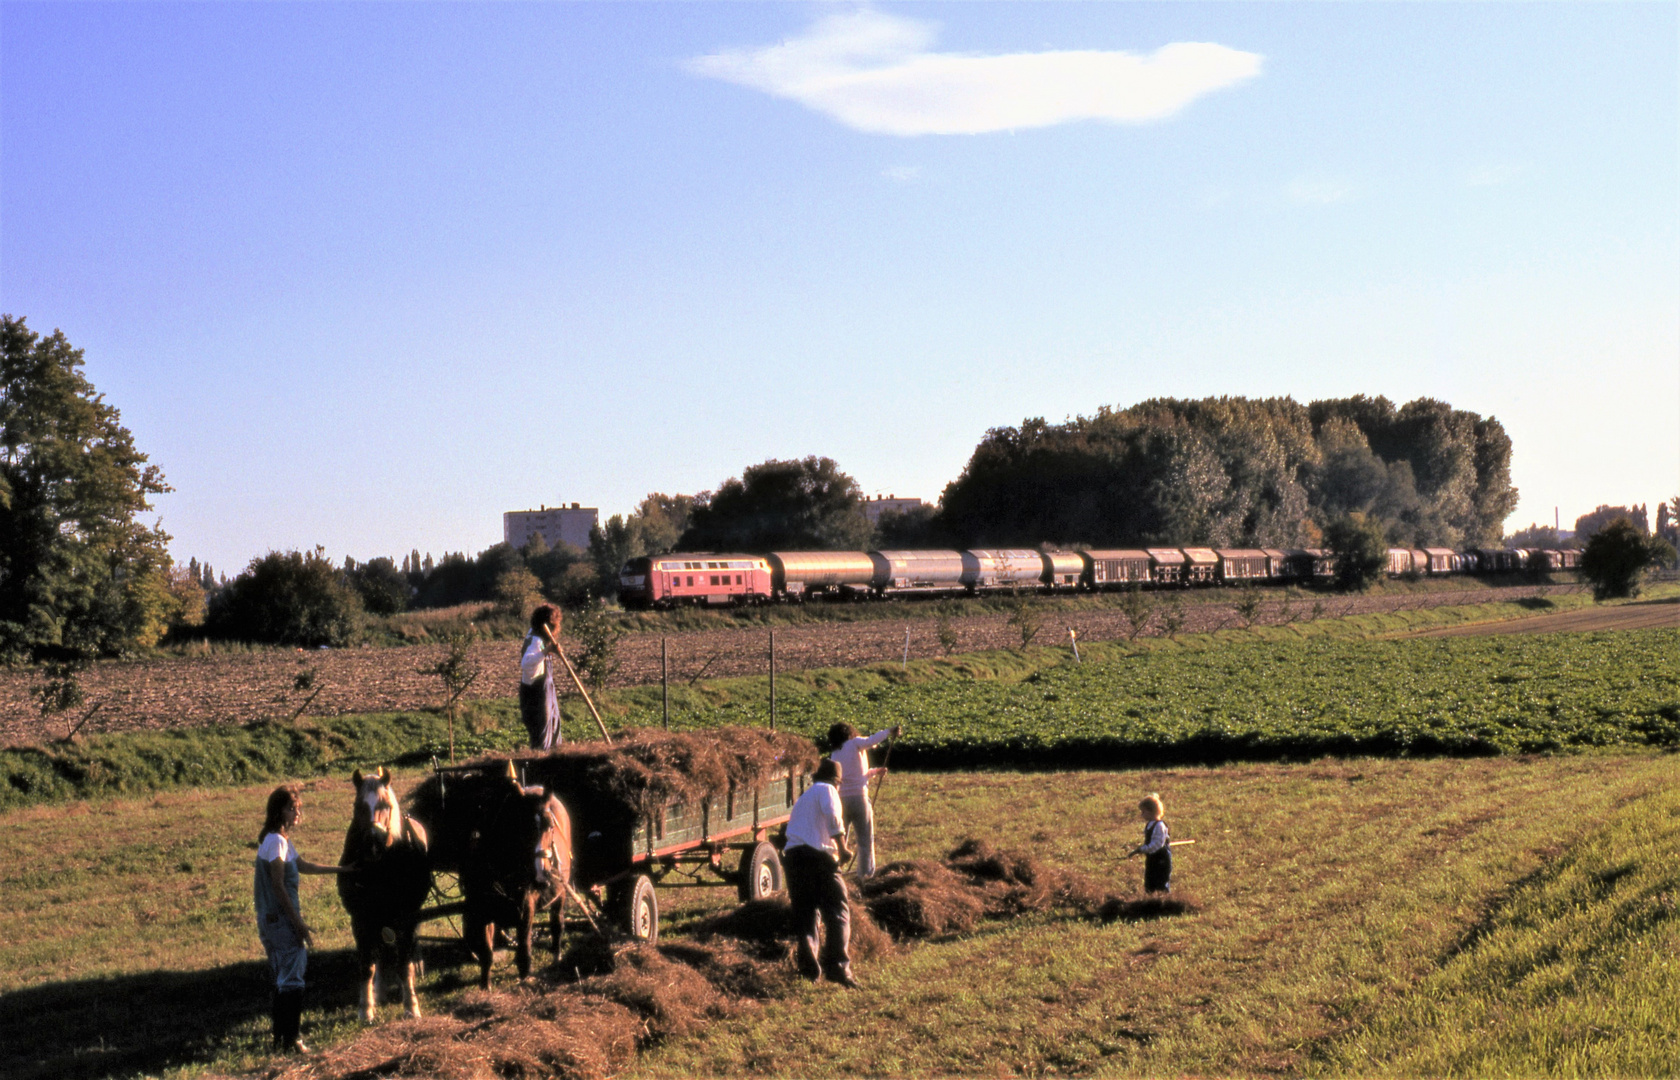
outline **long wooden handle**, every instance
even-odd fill
[[[545,630],[543,636],[552,647],[554,652],[562,662],[589,709],[605,741],[611,746],[612,740],[597,709],[571,663],[552,634]]]
[[[876,781],[873,793],[869,795],[869,803],[873,806],[885,782],[887,765],[890,761],[891,752],[895,741],[894,737],[889,736],[886,749],[883,754],[881,769],[883,770]]]

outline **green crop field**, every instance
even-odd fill
[[[894,754],[899,765],[937,768],[1138,765],[1313,757],[1329,754],[1487,754],[1680,745],[1680,629],[1654,629],[1595,633],[1384,639],[1235,632],[1134,645],[1118,642],[1091,646],[1077,665],[1067,649],[1014,650],[893,666],[803,672],[780,680],[777,721],[783,728],[819,737],[836,720],[870,729],[904,723],[907,735]],[[232,783],[289,775],[318,775],[383,762],[418,764],[447,753],[446,723],[433,713],[342,717],[240,728],[203,728],[94,737],[77,746],[0,750],[0,808],[73,797]],[[760,676],[678,687],[672,694],[671,727],[691,730],[724,724],[760,726],[770,723],[768,681]],[[523,735],[511,702],[479,703],[457,727],[457,749],[467,754],[522,745]],[[642,687],[604,694],[601,705],[614,729],[662,723],[659,687]],[[575,698],[565,703],[566,730],[591,738],[594,726]]]
[[[828,688],[785,696],[778,709],[787,728],[816,734],[837,720],[870,729],[902,722],[908,729],[897,759],[933,765],[1151,763],[1354,753],[1438,753],[1481,754],[1680,744],[1680,630],[1650,630],[1612,633],[1370,641],[1251,641],[1123,654],[1076,665],[1069,660],[1014,678]],[[684,714],[687,721],[764,723],[762,702],[726,700],[704,713]]]

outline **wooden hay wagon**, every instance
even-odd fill
[[[473,776],[506,775],[510,762],[521,784],[556,797],[569,815],[572,837],[570,894],[582,898],[592,922],[647,942],[658,940],[660,888],[710,888],[734,884],[742,901],[765,898],[785,887],[778,845],[773,839],[788,821],[794,801],[808,786],[819,756],[809,738],[737,727],[702,733],[641,732],[611,747],[598,743],[571,744],[549,753],[490,757],[465,765],[440,768],[427,784],[443,792]],[[422,916],[447,917],[460,910],[457,898],[445,896]],[[558,896],[548,906],[557,916],[565,901]]]

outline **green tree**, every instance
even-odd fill
[[[1342,516],[1329,523],[1324,530],[1324,543],[1336,559],[1336,581],[1345,590],[1363,589],[1381,578],[1387,567],[1387,538],[1380,522],[1356,511]]]
[[[1637,596],[1641,590],[1643,574],[1648,567],[1666,565],[1675,559],[1675,550],[1663,539],[1646,535],[1626,517],[1617,517],[1593,533],[1583,549],[1579,564],[1580,575],[1593,585],[1595,600]]]
[[[697,497],[689,525],[678,545],[678,550],[751,551],[830,549],[857,550],[868,545],[873,531],[864,511],[861,491],[857,483],[829,458],[812,456],[798,461],[771,460],[745,469],[741,477],[728,479],[716,493]]]
[[[605,524],[592,529],[588,553],[595,569],[594,595],[611,597],[617,595],[620,570],[628,560],[645,555],[658,555],[672,551],[688,526],[694,502],[691,496],[651,493],[643,499],[635,511],[628,516],[612,515]]]
[[[306,646],[342,646],[350,643],[358,636],[363,608],[359,596],[341,571],[318,548],[312,552],[272,552],[251,562],[248,568],[217,594],[206,622],[211,635],[226,639]]]
[[[366,610],[374,615],[391,615],[403,611],[408,607],[410,588],[407,578],[397,567],[393,559],[381,556],[359,565],[347,557],[345,571],[350,582],[358,593]]]
[[[44,338],[30,330],[23,319],[0,315],[0,661],[67,660],[120,653],[156,642],[174,616],[167,534],[134,520],[151,507],[150,497],[171,490],[120,422],[120,415],[82,374],[83,351],[72,347],[59,330]]]

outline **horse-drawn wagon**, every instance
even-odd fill
[[[658,939],[659,888],[735,886],[742,900],[759,899],[782,889],[782,868],[773,833],[784,826],[819,757],[808,738],[741,728],[726,728],[702,733],[641,732],[615,744],[570,744],[549,753],[495,756],[458,766],[440,767],[410,796],[410,812],[430,829],[434,870],[457,875],[462,899],[428,909],[422,916],[466,913],[465,936],[486,964],[494,925],[520,928],[520,970],[529,967],[529,934],[537,913],[547,909],[556,940],[568,896],[581,901],[591,922],[605,922],[641,941]]]

